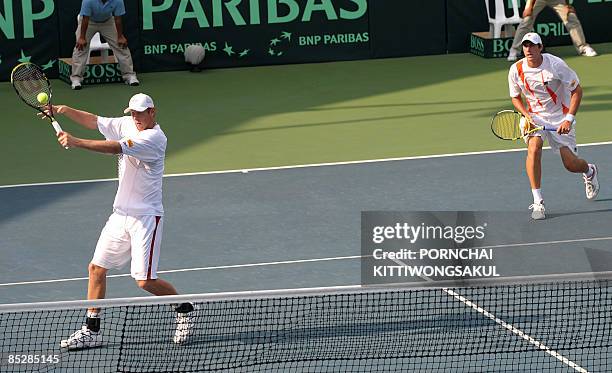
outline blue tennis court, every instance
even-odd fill
[[[526,177],[522,173],[523,151],[514,151],[315,166],[169,176],[164,179],[166,220],[159,276],[172,282],[182,294],[343,286],[360,284],[360,215],[362,211],[472,211],[512,213],[519,217],[508,230],[507,241],[495,243],[495,264],[506,282],[571,278],[606,278],[612,267],[612,253],[609,223],[612,213],[612,192],[605,166],[611,158],[610,145],[582,146],[579,153],[601,165],[601,192],[596,202],[586,201],[581,179],[564,171],[558,157],[550,151],[544,151],[546,199],[549,218],[540,222],[531,222],[527,208],[531,198]],[[0,297],[4,303],[34,302],[83,299],[86,293],[87,267],[100,230],[110,212],[116,181],[100,181],[5,187],[0,192],[4,204],[0,222],[3,252],[0,268]],[[125,272],[113,272],[108,282],[107,298],[137,297],[146,295]],[[596,330],[605,348],[594,357],[591,351],[584,351],[598,367],[609,366],[612,356],[609,350],[610,337],[606,331]],[[595,327],[610,330],[609,310],[599,310],[609,316]],[[557,307],[571,307],[572,296],[558,300]],[[502,296],[498,301],[506,312],[522,305],[505,304]],[[469,305],[458,304],[465,309],[457,314],[471,313]],[[571,350],[573,358],[580,359],[580,351]],[[539,355],[539,351],[526,351],[526,355]],[[556,360],[537,356],[538,361]],[[439,333],[445,334],[443,321]]]

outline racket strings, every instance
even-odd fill
[[[32,64],[25,64],[13,71],[11,78],[13,85],[21,98],[29,105],[36,108],[41,108],[45,106],[38,101],[37,96],[41,93],[46,93],[50,99],[51,95],[51,91],[49,83],[41,69]]]
[[[505,139],[520,139],[523,135],[520,126],[520,115],[512,112],[502,113],[497,114],[492,122],[491,128],[493,132],[499,137]]]

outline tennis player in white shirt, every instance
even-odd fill
[[[106,118],[63,105],[53,105],[54,113],[62,114],[86,128],[100,131],[106,140],[94,140],[78,138],[67,132],[58,133],[58,141],[63,147],[80,148],[102,153],[119,155],[119,183],[113,206],[113,212],[102,231],[89,267],[88,300],[105,298],[107,271],[112,268],[119,268],[131,261],[131,274],[139,287],[155,295],[174,295],[178,293],[171,283],[158,278],[157,269],[160,253],[163,225],[162,182],[167,137],[155,120],[156,110],[152,99],[148,95],[140,93],[133,96],[124,112],[127,116],[115,118]],[[61,347],[71,349],[96,347],[103,344],[100,315],[102,310],[93,308],[87,310],[86,325],[61,342]],[[192,303],[185,303],[175,306],[177,326],[174,343],[185,343],[192,333],[195,314]]]
[[[525,139],[528,146],[528,153],[526,161],[526,169],[530,182],[534,201],[531,207],[533,220],[545,219],[545,211],[541,188],[541,155],[544,138],[554,151],[560,153],[563,164],[568,171],[583,174],[587,199],[591,200],[596,198],[600,187],[597,178],[597,167],[578,157],[577,153],[575,129],[575,116],[581,103],[582,91],[577,75],[562,59],[547,53],[542,53],[543,45],[539,34],[531,32],[525,35],[522,40],[522,46],[525,57],[511,66],[508,77],[510,95],[515,109],[538,126],[557,128],[557,132],[547,131],[539,131],[528,135]],[[525,96],[527,106],[526,108],[521,95]]]

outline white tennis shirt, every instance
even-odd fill
[[[571,93],[579,84],[579,80],[575,72],[561,59],[548,53],[543,53],[543,63],[534,69],[528,66],[526,59],[522,59],[511,66],[508,76],[509,92],[511,97],[518,97],[522,93],[526,96],[528,111],[552,122],[560,120],[569,110]]]
[[[97,123],[99,131],[109,140],[119,141],[123,153],[119,155],[118,170],[119,184],[112,209],[119,214],[133,216],[150,215],[163,216],[162,193],[162,180],[164,169],[164,163],[167,138],[157,123],[152,129],[139,131],[131,116],[126,116],[117,118],[98,117]]]

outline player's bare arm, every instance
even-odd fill
[[[53,113],[65,115],[66,117],[86,128],[93,130],[97,130],[97,120],[98,116],[94,114],[84,111],[72,108],[66,105],[53,105],[52,107]]]
[[[579,108],[582,99],[583,91],[580,85],[577,85],[575,89],[571,92],[570,105],[569,110],[567,114],[565,119],[559,127],[557,132],[561,134],[566,134],[570,132],[572,124],[573,124],[574,118]]]
[[[512,97],[511,100],[512,102],[517,111],[520,112],[523,116],[528,117],[528,113],[529,114],[524,106],[524,104],[521,96],[519,95],[520,96]]]
[[[63,147],[74,148],[80,148],[101,153],[110,154],[117,154],[122,153],[122,149],[120,144],[118,141],[104,140],[92,140],[79,138],[74,136],[67,132],[60,132],[58,135],[58,141]]]
[[[533,123],[533,121],[527,109],[525,108],[524,103],[522,99],[522,96],[518,95],[520,96],[510,98],[516,110],[520,113],[527,119],[529,123]]]

